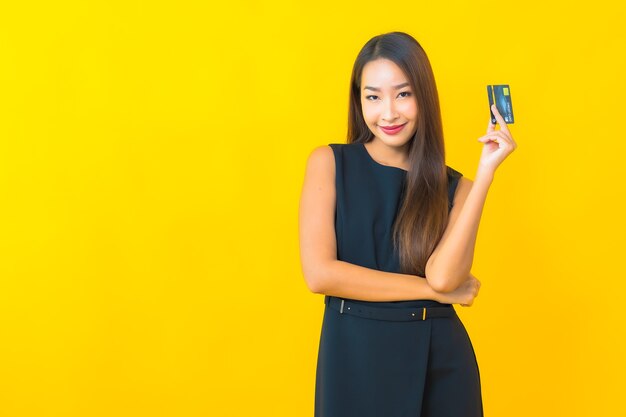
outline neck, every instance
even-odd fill
[[[393,147],[386,145],[375,139],[365,144],[365,145],[370,152],[370,155],[378,162],[382,164],[404,168],[408,163],[408,143],[398,147]]]

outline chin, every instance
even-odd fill
[[[404,138],[390,138],[378,137],[378,139],[386,145],[392,147],[401,147],[403,146],[409,142],[411,138],[410,137]]]

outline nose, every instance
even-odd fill
[[[388,100],[384,106],[384,108],[382,114],[382,118],[387,122],[388,122],[397,118],[397,114],[395,109],[395,105],[393,100]]]

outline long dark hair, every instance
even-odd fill
[[[410,170],[407,175],[403,198],[393,229],[394,246],[399,255],[402,272],[424,277],[426,263],[444,233],[448,220],[448,182],[440,107],[437,88],[429,59],[420,44],[411,36],[402,32],[391,32],[376,36],[369,40],[360,51],[354,63],[350,85],[349,113],[347,143],[367,143],[375,137],[363,119],[361,103],[361,79],[363,68],[368,62],[382,58],[392,61],[403,71],[409,82],[417,102],[418,115],[416,132],[410,140],[408,154]]]

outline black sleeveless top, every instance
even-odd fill
[[[335,178],[336,194],[335,226],[337,246],[337,259],[369,268],[389,272],[400,273],[399,254],[393,249],[392,228],[403,197],[407,171],[401,168],[384,165],[375,161],[362,143],[332,143],[327,145],[334,151],[336,174]],[[461,173],[447,166],[448,180],[449,212],[451,210],[455,192]]]

